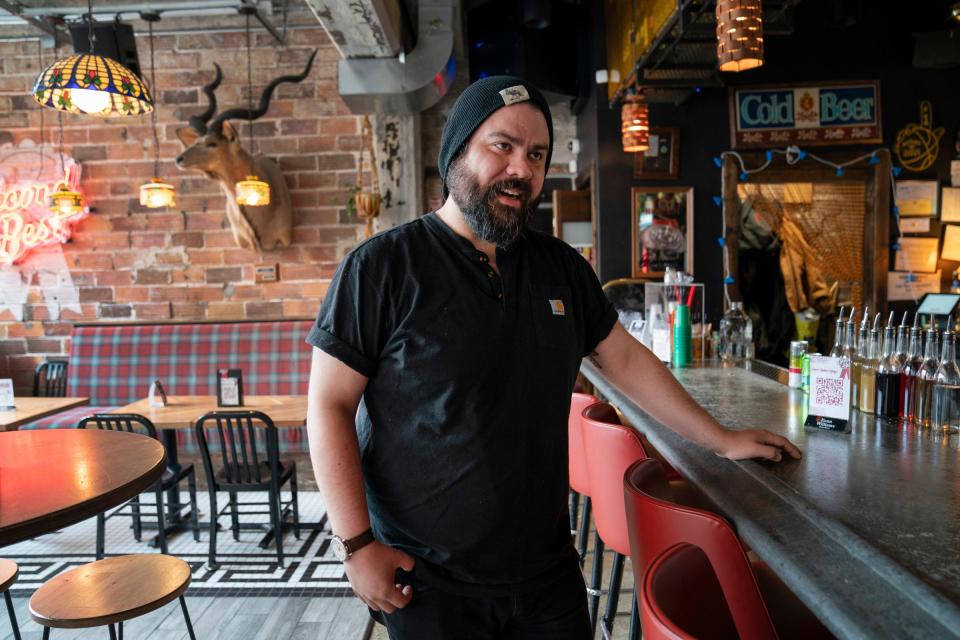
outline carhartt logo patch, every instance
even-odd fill
[[[550,299],[549,302],[553,315],[565,316],[565,309],[563,301],[558,299]]]
[[[506,106],[529,100],[530,98],[528,91],[523,85],[516,85],[504,89],[499,92]]]

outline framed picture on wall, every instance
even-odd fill
[[[631,193],[632,265],[630,274],[634,277],[661,278],[667,267],[693,273],[693,189],[689,187],[633,187]]]
[[[679,175],[678,171],[679,161],[678,155],[679,137],[679,128],[663,128],[651,127],[649,137],[649,147],[647,151],[635,154],[634,163],[634,177],[645,179],[677,179]]]

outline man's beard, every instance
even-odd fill
[[[506,180],[495,183],[484,189],[466,166],[461,157],[453,163],[448,172],[447,187],[476,238],[502,248],[510,246],[527,226],[536,208],[537,201],[531,198],[529,183],[516,179]],[[498,194],[504,190],[514,191],[520,194],[521,205],[516,208],[504,205],[497,200]]]

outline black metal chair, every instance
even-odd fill
[[[49,360],[38,365],[34,373],[33,394],[36,397],[66,397],[66,388],[68,361]]]
[[[300,537],[296,466],[293,460],[280,460],[277,429],[270,416],[258,411],[214,411],[206,414],[197,421],[195,428],[207,479],[210,501],[210,531],[209,564],[212,569],[216,567],[216,540],[219,517],[229,508],[234,539],[239,540],[239,529],[264,529],[273,534],[279,566],[284,567],[282,523],[287,509],[292,507],[294,532],[296,539]],[[243,502],[243,507],[268,505],[269,511],[244,511],[243,515],[270,515],[270,525],[238,522],[240,514],[238,492],[268,491],[269,502]],[[222,511],[217,509],[217,491],[227,491],[230,497]],[[280,489],[288,480],[290,484],[291,498],[286,504],[282,501]],[[210,446],[211,439],[217,446],[215,468]]]
[[[97,517],[96,559],[103,559],[105,551],[105,523],[108,518],[119,515],[132,518],[134,537],[139,543],[142,539],[142,532],[144,525],[142,518],[145,507],[148,515],[155,515],[158,533],[158,545],[161,553],[167,554],[166,534],[163,513],[163,492],[176,486],[186,478],[188,485],[194,541],[199,541],[199,527],[194,466],[186,463],[177,473],[167,467],[152,490],[155,495],[155,504],[146,503],[142,505],[138,495],[109,514],[100,513]],[[142,434],[157,439],[157,430],[150,420],[140,414],[109,414],[100,413],[82,418],[77,428],[95,427],[102,430],[123,431]],[[168,507],[180,509],[180,505],[168,505]]]

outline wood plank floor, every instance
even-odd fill
[[[372,621],[365,607],[355,598],[261,597],[188,597],[187,603],[196,636],[200,640],[365,640]],[[124,626],[124,637],[137,640],[189,640],[178,600],[151,613],[129,621]],[[13,598],[23,640],[40,640],[43,628],[30,619],[27,598]],[[80,630],[53,629],[50,640],[104,640],[109,634],[102,628]],[[0,640],[13,640],[12,630],[8,623],[5,606],[0,605]]]

